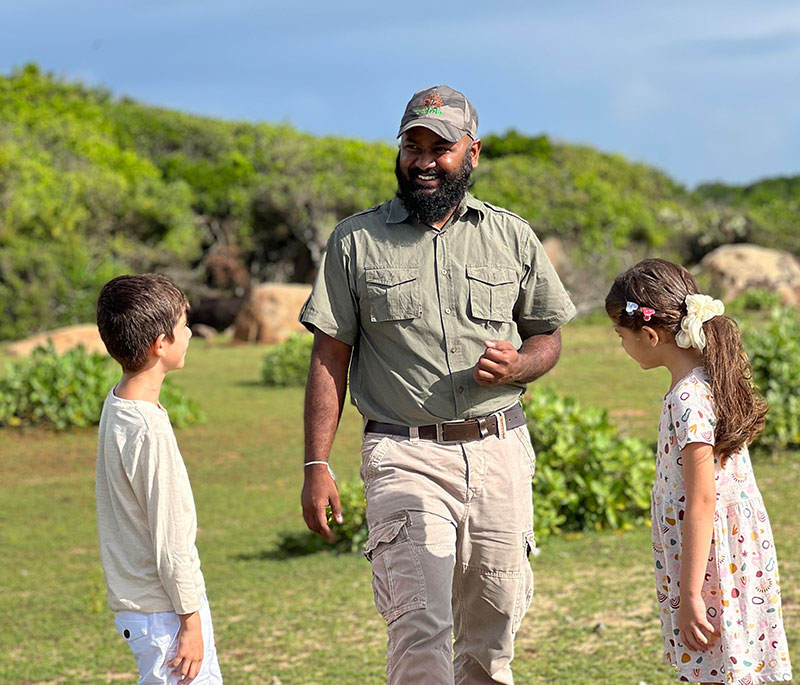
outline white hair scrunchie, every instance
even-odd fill
[[[676,336],[676,344],[682,348],[692,347],[702,351],[706,344],[706,338],[702,327],[704,322],[724,313],[724,304],[719,300],[703,294],[691,294],[686,296],[685,301],[688,313],[681,319],[681,329]]]

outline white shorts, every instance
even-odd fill
[[[181,621],[175,612],[162,612],[146,614],[132,611],[120,611],[115,613],[115,624],[118,631],[125,640],[133,653],[140,674],[139,685],[177,685],[181,682],[177,676],[173,675],[167,664],[173,659],[177,651],[177,637]],[[223,682],[219,667],[214,640],[213,627],[208,603],[205,595],[199,608],[204,646],[204,656],[200,670],[192,684],[202,684],[215,685]]]

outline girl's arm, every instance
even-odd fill
[[[689,443],[681,451],[682,464],[686,493],[686,502],[682,530],[680,586],[680,605],[678,619],[681,640],[687,648],[698,651],[705,651],[714,633],[713,627],[707,619],[705,603],[701,595],[712,540],[716,498],[713,447],[704,443]]]

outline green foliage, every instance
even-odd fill
[[[99,423],[103,402],[108,391],[118,380],[119,374],[106,357],[98,353],[89,353],[81,346],[60,354],[55,352],[52,343],[34,349],[30,356],[13,363],[7,363],[5,372],[0,378],[0,426],[14,427],[47,424],[59,430],[85,427]],[[204,420],[204,417],[192,400],[185,398],[180,390],[166,381],[162,389],[161,402],[168,409],[173,426],[180,427]]]
[[[548,159],[551,155],[553,146],[547,136],[543,135],[535,137],[528,137],[512,129],[501,135],[490,134],[482,137],[481,157],[485,159],[491,159],[513,155],[524,155],[530,158]]]
[[[753,370],[753,380],[769,404],[765,430],[755,441],[754,448],[758,451],[766,451],[774,455],[782,451],[796,448],[800,443],[800,396],[797,391],[800,377],[800,316],[794,308],[773,308],[768,325],[764,328],[752,327],[745,331],[744,342]]]
[[[647,520],[654,472],[654,451],[652,446],[642,440],[620,436],[605,410],[581,407],[574,399],[561,396],[551,389],[538,386],[524,397],[523,404],[537,458],[536,473],[534,479],[534,525],[538,538],[564,531],[594,530],[628,528]]]
[[[775,308],[780,306],[781,302],[779,293],[770,290],[754,288],[745,291],[729,302],[725,306],[726,314],[734,318],[746,312],[768,312]]]
[[[301,386],[305,385],[308,375],[310,359],[314,340],[313,336],[309,334],[294,334],[283,343],[273,346],[265,355],[262,365],[262,381],[269,386]]]

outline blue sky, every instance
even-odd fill
[[[128,95],[144,102],[222,118],[289,123],[311,133],[393,140],[405,104],[415,90],[442,82],[462,90],[476,105],[482,134],[515,128],[529,134],[543,133],[563,141],[584,143],[656,166],[689,186],[712,179],[741,184],[765,177],[800,173],[800,4],[796,1],[678,0],[668,3],[598,0],[461,2],[437,1],[396,3],[246,0],[27,0],[0,4],[0,73],[31,61],[66,78],[106,86],[116,95]]]

